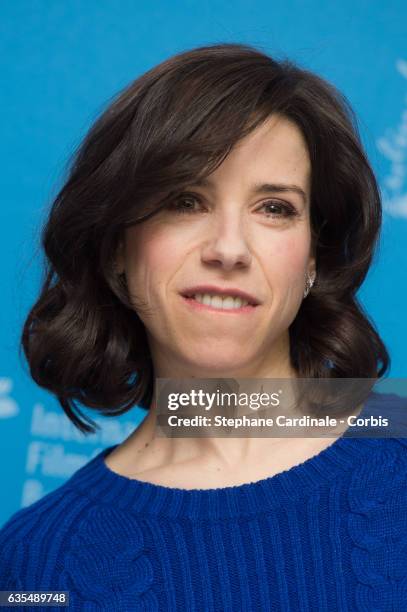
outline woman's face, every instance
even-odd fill
[[[306,272],[313,273],[315,262],[311,255],[310,212],[309,207],[311,166],[305,141],[296,125],[282,116],[273,115],[268,121],[242,140],[209,178],[210,183],[203,185],[188,185],[183,194],[151,219],[127,229],[118,256],[118,269],[126,274],[128,289],[135,308],[146,329],[156,375],[164,377],[210,377],[235,375],[251,377],[266,377],[269,371],[278,371],[278,364],[289,362],[288,328],[294,319],[302,302]],[[219,309],[216,302],[206,307],[184,296],[199,285],[211,285],[223,289],[226,296],[231,288],[241,290],[254,298],[258,305],[230,310]],[[263,184],[281,185],[272,191],[264,187],[256,192],[255,187]],[[194,289],[194,293],[213,293],[209,291]]]

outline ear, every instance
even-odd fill
[[[307,270],[309,275],[314,279],[316,275],[316,257],[314,256],[312,256],[309,260],[308,266]]]

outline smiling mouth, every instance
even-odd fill
[[[240,314],[253,312],[257,307],[257,305],[251,304],[246,300],[239,298],[215,296],[211,296],[199,294],[191,296],[181,296],[187,304],[197,310],[220,313],[231,314]]]

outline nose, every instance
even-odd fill
[[[212,219],[213,223],[208,231],[210,234],[205,241],[202,249],[201,258],[202,262],[208,264],[216,264],[228,271],[236,267],[247,267],[251,261],[251,255],[241,219],[232,211],[230,215],[225,214],[219,215],[216,219]]]

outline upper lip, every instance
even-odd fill
[[[196,286],[190,287],[180,293],[185,297],[191,296],[197,294],[203,294],[205,293],[217,295],[226,295],[240,298],[248,301],[252,305],[256,305],[260,304],[259,300],[252,295],[246,292],[236,288],[230,287],[220,287],[213,285],[200,285]]]

